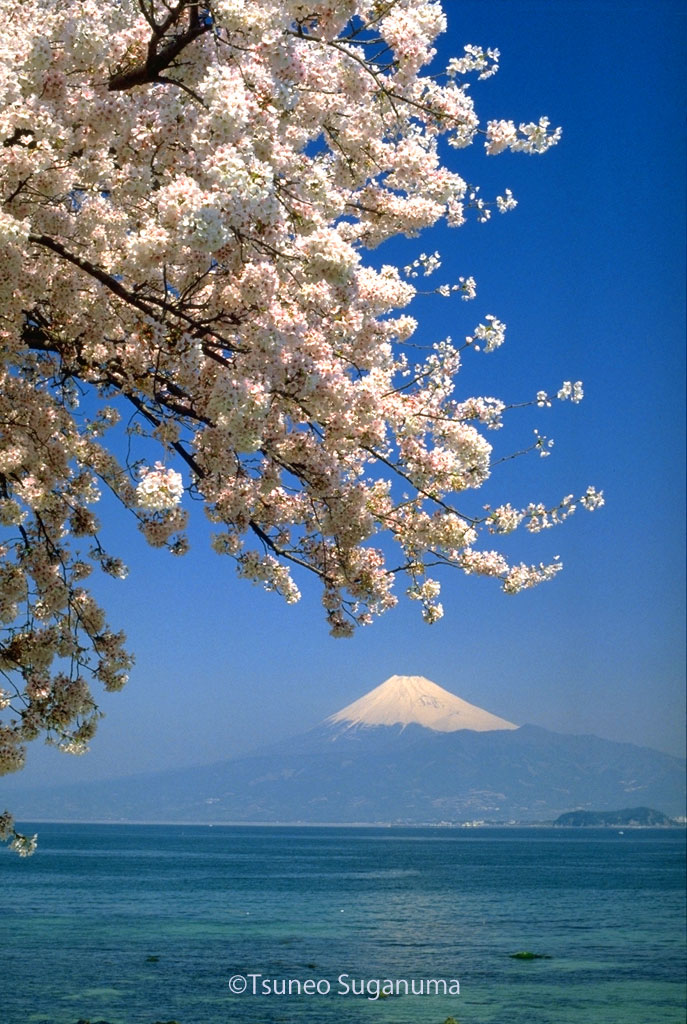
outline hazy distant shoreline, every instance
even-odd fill
[[[617,830],[620,826],[612,824],[557,826],[552,821],[530,822],[512,822],[446,823],[428,822],[424,823],[410,822],[356,822],[246,821],[208,822],[189,820],[141,821],[137,820],[85,819],[34,818],[16,823],[20,828],[53,824],[66,825],[149,827],[244,828],[265,828],[342,829],[369,828],[408,829],[459,830],[464,831],[499,829],[553,829],[557,831],[576,831],[594,829]],[[687,821],[673,821],[669,824],[651,825],[639,825],[623,824],[621,829],[636,831],[678,829],[687,829]]]

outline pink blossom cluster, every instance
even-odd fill
[[[471,45],[439,75],[424,72],[446,18],[438,0],[278,0],[60,0],[0,0],[4,30],[0,47],[0,551],[1,683],[0,772],[22,767],[26,742],[43,735],[70,753],[85,749],[99,717],[90,683],[121,687],[132,664],[123,640],[83,584],[95,565],[117,578],[126,575],[125,565],[101,546],[96,508],[105,487],[132,513],[148,542],[179,554],[187,550],[185,492],[200,500],[216,530],[213,546],[235,561],[239,575],[295,601],[300,596],[290,571],[308,570],[321,580],[324,611],[334,635],[344,635],[395,605],[394,583],[404,574],[427,622],[440,617],[439,582],[426,576],[430,563],[495,577],[509,593],[550,578],[558,567],[511,565],[502,554],[477,548],[480,534],[509,532],[516,519],[544,512],[470,514],[456,503],[490,478],[493,447],[483,434],[502,425],[505,402],[455,390],[462,354],[447,338],[419,357],[413,344],[415,277],[438,269],[440,254],[421,255],[405,269],[371,263],[365,252],[396,236],[414,237],[443,220],[457,228],[472,212],[484,222],[491,207],[442,156],[442,138],[458,150],[483,134],[488,151],[542,152],[559,139],[545,118],[529,124],[492,120],[482,129],[467,84],[458,76],[494,74],[499,52]],[[505,324],[490,314],[468,339],[491,351],[504,341]],[[474,299],[473,277],[436,290]],[[503,213],[516,204],[508,189],[495,205]],[[593,509],[600,499],[590,490],[582,504]],[[572,383],[558,397],[582,397]]]

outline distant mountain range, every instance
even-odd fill
[[[589,736],[558,734],[533,725],[517,726],[468,703],[422,677],[394,676],[309,732],[244,756],[210,765],[125,778],[15,792],[12,809],[18,819],[39,820],[243,823],[431,823],[481,820],[530,822],[551,821],[567,811],[643,805],[657,808],[674,818],[685,813],[685,761],[650,749]]]

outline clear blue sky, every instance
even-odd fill
[[[417,605],[407,602],[350,641],[329,638],[315,581],[300,579],[303,601],[294,608],[236,578],[231,563],[211,554],[200,536],[184,560],[146,549],[131,521],[111,522],[104,539],[128,561],[132,572],[127,582],[102,581],[112,624],[126,629],[138,662],[125,691],[102,701],[107,714],[88,757],[75,759],[36,747],[24,776],[7,781],[7,790],[34,781],[92,778],[224,759],[278,737],[302,732],[394,673],[425,675],[464,698],[517,723],[535,723],[561,732],[591,732],[680,754],[684,749],[684,476],[684,250],[685,79],[682,49],[687,21],[685,5],[664,0],[575,2],[571,0],[448,0],[449,34],[440,41],[443,61],[470,42],[501,49],[501,71],[492,79],[471,86],[480,116],[535,120],[543,113],[565,129],[561,144],[541,158],[507,154],[487,159],[478,147],[449,154],[456,170],[481,185],[485,198],[511,187],[520,205],[509,215],[396,245],[382,255],[404,261],[423,251],[444,250],[445,261],[436,281],[472,274],[479,284],[477,301],[440,300],[418,305],[422,341],[464,336],[489,312],[508,323],[507,345],[491,355],[469,353],[459,382],[464,395],[484,393],[519,401],[570,378],[585,381],[585,402],[516,415],[497,441],[510,451],[531,440],[533,424],[556,439],[552,457],[507,464],[476,497],[477,503],[555,499],[593,484],[605,491],[607,507],[591,516],[581,510],[567,525],[532,538],[521,556],[538,561],[560,553],[566,569],[553,583],[511,598],[491,583],[453,574],[443,578],[444,620],[430,628],[422,623]]]

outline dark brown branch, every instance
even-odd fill
[[[148,44],[148,53],[145,62],[110,76],[108,87],[109,91],[123,91],[141,85],[164,81],[185,88],[182,84],[172,79],[161,79],[161,73],[172,65],[176,59],[191,43],[211,29],[212,25],[202,20],[199,14],[199,5],[180,0],[179,4],[170,10],[166,19],[159,26],[144,10],[144,15],[154,31]],[[169,39],[165,45],[161,45],[167,31],[176,25],[185,9],[189,12],[188,25],[183,31]]]
[[[123,285],[116,277],[107,273],[88,260],[70,251],[58,241],[46,235],[28,235],[28,242],[47,248],[74,265],[96,280],[121,299],[153,319],[158,320],[158,310],[162,310],[191,327],[197,337],[214,339],[231,352],[236,350],[236,346],[217,331],[188,315],[176,306],[164,300],[152,296],[142,299],[132,290]]]
[[[143,400],[137,395],[128,390],[124,395],[144,417],[155,427],[159,427],[163,421],[157,415],[148,408]],[[171,446],[195,473],[198,480],[202,480],[205,474],[202,468],[192,454],[187,451],[179,441],[171,442]]]
[[[285,559],[310,571],[320,578],[325,579],[325,574],[323,570],[288,551],[276,544],[255,520],[251,519],[249,522],[249,527],[262,542],[279,557]]]
[[[49,249],[97,280],[117,296],[147,315],[154,318],[156,314],[155,310],[147,303],[139,298],[111,275],[106,273],[87,260],[69,251],[59,242],[46,235],[31,235],[27,236],[29,242]],[[167,304],[159,300],[155,303],[165,308]]]
[[[182,81],[164,76],[161,75],[157,77],[156,82],[160,83],[173,85],[185,92],[196,102],[207,110],[207,105],[199,95]]]

